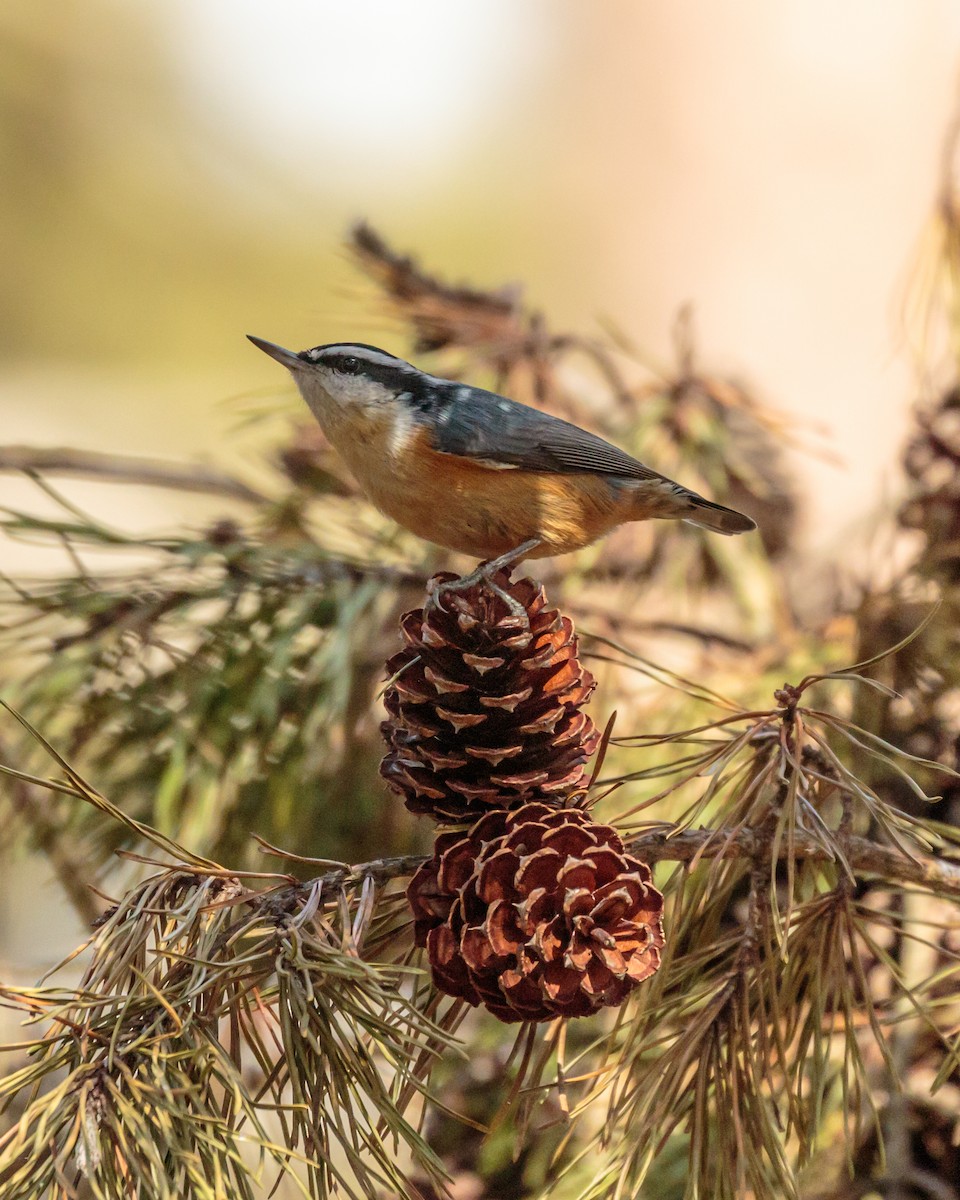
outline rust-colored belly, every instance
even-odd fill
[[[592,542],[625,518],[610,487],[601,476],[575,475],[564,476],[518,469],[495,470],[444,455],[434,455],[419,482],[403,501],[402,497],[375,502],[403,526],[435,543],[480,558],[490,558],[508,552],[531,538],[540,538],[543,544],[528,556],[534,558],[569,552]]]
[[[569,552],[585,546],[631,516],[632,501],[628,490],[612,485],[600,474],[567,475],[487,467],[457,456],[439,453],[430,448],[427,430],[413,428],[407,437],[398,437],[393,422],[368,417],[363,428],[327,429],[328,435],[345,460],[366,495],[377,508],[405,528],[428,541],[484,560],[510,551],[531,538],[541,538],[543,545],[528,556],[534,558]]]

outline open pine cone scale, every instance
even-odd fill
[[[611,827],[594,822],[581,810],[534,803],[512,812],[491,812],[465,833],[447,832],[437,838],[434,856],[417,871],[408,890],[418,944],[426,946],[435,983],[442,991],[485,1006],[503,1021],[546,1020],[558,1016],[586,1016],[604,1006],[620,1004],[632,989],[656,970],[663,941],[661,925],[662,897],[652,885],[650,868],[624,851],[620,838]]]
[[[529,624],[518,621],[499,597],[481,583],[464,593],[444,593],[439,601],[404,615],[400,625],[406,646],[386,663],[391,680],[384,698],[389,718],[382,726],[389,748],[380,771],[390,785],[404,796],[408,809],[448,821],[469,821],[492,809],[508,809],[534,800],[566,796],[583,784],[583,765],[597,744],[599,734],[588,716],[580,710],[595,686],[592,675],[580,665],[572,621],[546,606],[543,590],[528,579],[510,583],[508,574],[502,571],[496,582],[525,606]],[[456,577],[435,576],[434,586]]]

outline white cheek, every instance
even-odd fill
[[[345,376],[338,373],[303,373],[293,374],[303,396],[311,410],[320,418],[333,410],[358,407],[365,408],[376,407],[380,398],[379,389],[368,380],[358,377]]]
[[[382,393],[382,389],[361,376],[341,375],[328,383],[329,391],[339,402],[366,406],[372,406],[376,404]]]

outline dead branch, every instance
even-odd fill
[[[219,470],[201,465],[174,462],[64,447],[43,448],[20,445],[0,446],[0,470],[54,474],[90,478],[223,496],[253,504],[264,504],[268,498],[242,481]]]
[[[918,885],[938,894],[960,898],[960,863],[931,855],[917,854],[911,857],[898,850],[862,837],[850,836],[845,845],[847,859],[854,871],[901,885]],[[712,829],[680,830],[660,828],[624,841],[628,851],[651,864],[665,861],[687,863],[697,858],[755,858],[760,840],[756,832],[745,828],[734,835]],[[407,855],[338,868],[321,876],[318,881],[324,895],[330,895],[345,884],[369,878],[380,884],[414,872],[424,860],[424,856]],[[820,843],[797,836],[792,843],[794,858],[830,861]]]

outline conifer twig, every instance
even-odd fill
[[[47,859],[66,895],[82,921],[92,925],[99,917],[103,906],[98,902],[95,894],[87,884],[82,862],[73,852],[63,831],[40,802],[32,785],[22,779],[14,778],[8,780],[8,795],[13,808],[29,829],[34,843]],[[0,741],[0,753],[6,754]]]
[[[850,835],[847,841],[847,861],[855,871],[900,884],[915,884],[942,895],[960,897],[960,863],[932,855],[914,854],[911,858],[901,851],[866,838]],[[754,857],[760,848],[760,836],[748,827],[731,834],[708,828],[678,830],[673,827],[659,827],[655,830],[624,841],[629,851],[651,864],[659,862],[689,863],[694,860],[722,858],[735,859]],[[337,868],[316,880],[325,895],[349,881],[370,877],[379,884],[412,873],[425,860],[425,856],[406,855]],[[831,861],[821,842],[796,834],[791,847],[795,859]],[[780,859],[786,858],[786,846],[781,849]]]
[[[218,469],[198,464],[172,462],[144,457],[120,455],[68,447],[35,447],[23,445],[0,446],[0,471],[23,471],[101,479],[121,483],[132,483],[228,497],[254,504],[267,503],[267,497],[241,480]]]
[[[901,884],[916,884],[943,895],[960,896],[960,863],[932,855],[914,854],[911,858],[901,851],[864,837],[849,835],[846,846],[848,863],[855,871]],[[632,839],[629,844],[631,852],[642,856],[649,862],[669,861],[688,862],[698,857],[750,857],[756,852],[758,837],[755,831],[743,828],[733,836],[718,837],[717,831],[709,829],[683,830],[672,837],[669,831],[658,830]],[[821,843],[797,834],[792,843],[794,858],[829,860]]]

